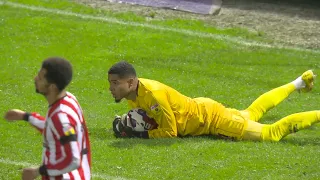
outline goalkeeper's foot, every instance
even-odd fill
[[[316,74],[315,76],[312,70],[309,70],[305,72],[299,77],[294,81],[293,82],[296,88],[299,92],[307,92],[311,91],[314,85],[314,80],[316,76]]]
[[[316,76],[316,74],[315,76],[312,70],[307,70],[309,71],[304,72],[301,77],[305,84],[305,87],[301,89],[301,91],[306,92],[307,92],[311,91],[314,85],[314,80]]]

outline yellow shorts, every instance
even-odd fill
[[[226,111],[222,117],[215,124],[215,126],[210,129],[211,134],[217,135],[220,137],[228,139],[241,140],[261,140],[261,136],[262,128],[263,124],[258,123],[250,120],[246,116],[245,112],[240,111],[235,109],[226,109]]]

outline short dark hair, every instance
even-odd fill
[[[63,58],[59,57],[50,57],[46,59],[45,59],[42,64],[42,68],[47,70],[45,71],[47,71],[45,75],[46,80],[50,83],[52,83],[56,85],[59,90],[60,91],[61,91],[66,88],[67,85],[71,82],[72,78],[72,66],[70,63],[70,62]]]
[[[108,74],[115,74],[119,76],[121,78],[131,77],[130,76],[136,77],[136,72],[132,64],[129,63],[125,61],[120,61],[115,64],[109,69]]]

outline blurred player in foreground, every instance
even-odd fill
[[[258,122],[267,111],[276,106],[286,98],[294,91],[310,91],[313,87],[314,80],[315,76],[311,70],[305,72],[295,80],[280,87],[274,89],[262,95],[257,99],[245,110],[239,110],[228,108],[221,104],[211,99],[202,97],[196,98],[191,98],[184,95],[172,88],[166,85],[156,81],[137,77],[136,72],[133,66],[125,61],[121,61],[113,65],[108,72],[108,79],[110,86],[109,90],[115,99],[115,102],[120,102],[123,98],[127,99],[131,109],[136,108],[140,108],[144,110],[149,118],[153,118],[157,125],[144,132],[136,132],[131,128],[127,127],[123,122],[124,118],[117,117],[113,122],[113,129],[117,137],[165,138],[164,137],[211,135],[217,135],[226,138],[241,140],[278,141],[287,135],[309,127],[320,120],[320,111],[309,111],[290,115],[281,119],[273,124],[262,124]]]
[[[15,109],[9,110],[5,115],[5,119],[9,121],[24,120],[28,122],[42,133],[43,137],[43,157],[42,164],[38,167],[24,168],[22,174],[22,180],[32,180],[41,175],[43,179],[49,180],[56,179],[65,179],[88,180],[91,176],[91,154],[88,133],[80,105],[74,96],[65,90],[66,86],[72,81],[72,66],[68,61],[62,58],[52,57],[43,61],[42,66],[36,77],[34,78],[36,90],[37,93],[44,95],[49,105],[49,109],[45,118],[36,113],[29,113]]]

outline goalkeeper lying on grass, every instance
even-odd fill
[[[276,106],[296,90],[307,92],[312,89],[315,76],[311,70],[304,72],[300,77],[289,83],[274,89],[262,95],[257,99],[245,110],[239,110],[228,108],[221,104],[209,98],[200,97],[198,98],[190,98],[180,93],[176,90],[166,85],[156,81],[137,77],[136,72],[133,66],[125,61],[121,61],[113,65],[108,72],[108,80],[110,84],[110,91],[115,99],[115,102],[119,102],[124,98],[128,100],[129,105],[132,109],[137,108],[143,109],[150,119],[154,119],[156,126],[144,132],[135,132],[131,127],[127,127],[124,122],[126,115],[122,119],[117,117],[113,123],[115,134],[119,137],[163,138],[166,137],[209,135],[216,135],[232,139],[239,140],[278,141],[287,135],[309,127],[313,124],[320,121],[320,111],[311,111],[292,114],[279,120],[273,124],[262,124],[258,122],[267,111]]]

